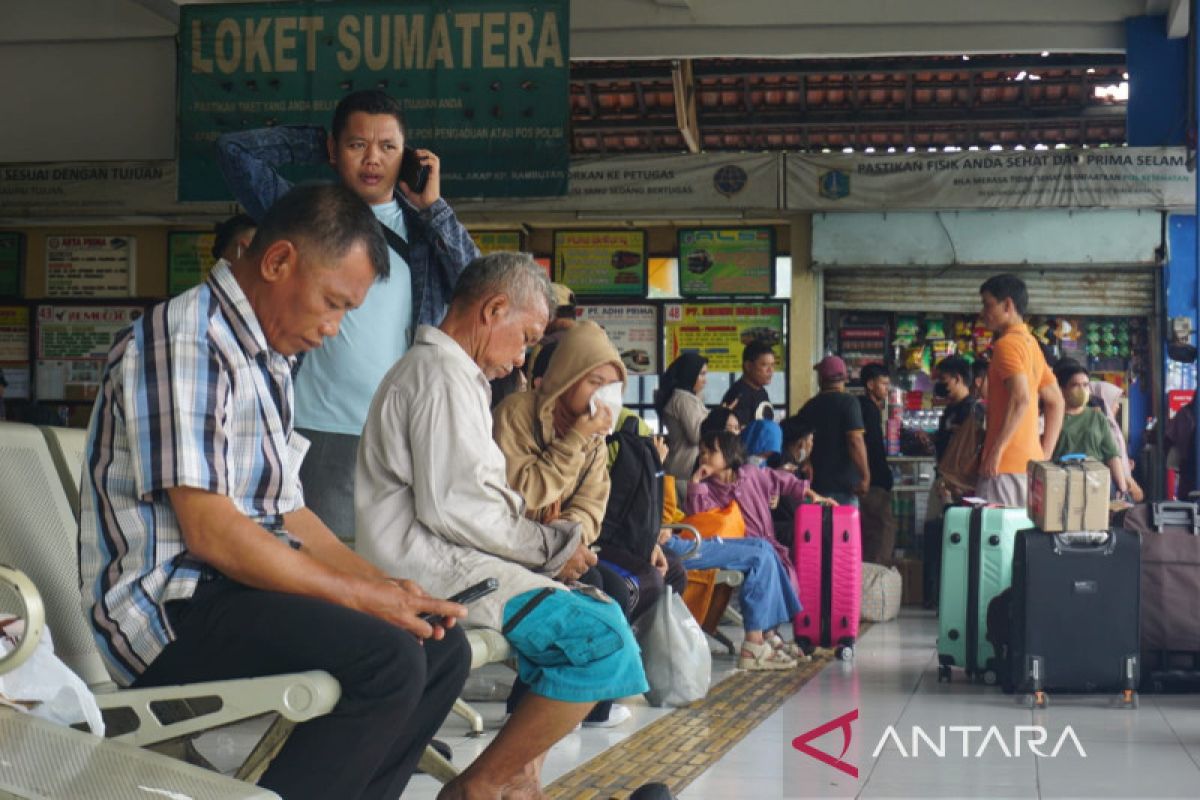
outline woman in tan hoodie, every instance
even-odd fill
[[[626,369],[603,329],[591,321],[581,321],[569,329],[556,344],[543,377],[533,390],[510,395],[494,410],[493,436],[506,458],[508,485],[525,498],[528,516],[545,524],[560,518],[581,524],[583,542],[591,546],[599,536],[610,489],[605,438],[611,431],[615,414],[604,402],[591,403],[597,390],[614,383],[624,389]],[[581,579],[605,589],[628,611],[629,593],[623,591],[623,578],[600,568]],[[583,724],[601,726],[617,725],[629,717],[628,709],[601,702]],[[510,706],[519,698],[522,689],[515,686]],[[656,558],[665,559],[656,547]]]

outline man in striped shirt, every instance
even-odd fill
[[[424,747],[449,711],[469,671],[470,651],[453,620],[466,614],[461,606],[429,598],[415,583],[393,580],[345,547],[305,505],[297,473],[309,443],[294,432],[292,370],[296,355],[335,335],[345,312],[360,305],[373,283],[388,276],[388,255],[371,208],[344,186],[298,187],[271,207],[248,250],[232,263],[220,261],[204,284],[154,309],[119,336],[109,356],[90,424],[81,498],[80,567],[84,605],[108,669],[120,685],[149,686],[249,677],[316,669],[329,671],[342,685],[341,701],[330,715],[299,725],[260,782],[287,798],[395,798],[402,792]],[[418,617],[424,611],[440,616],[442,624],[432,626]]]

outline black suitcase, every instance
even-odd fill
[[[943,516],[928,520],[924,523],[923,547],[923,606],[928,609],[937,609],[939,600],[943,531],[944,521]]]
[[[1139,676],[1139,623],[1141,548],[1138,534],[1122,529],[1113,529],[1102,542],[1084,542],[1075,534],[1048,534],[1036,529],[1018,533],[1013,565],[1013,585],[1010,624],[1009,659],[1012,685],[1035,707],[1046,707],[1048,690],[1092,693],[1112,691],[1121,693],[1121,702],[1127,707],[1137,707],[1136,689]]]

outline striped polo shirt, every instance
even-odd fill
[[[192,596],[199,582],[216,576],[214,569],[191,557],[165,490],[175,487],[191,487],[227,496],[239,511],[283,539],[283,515],[304,506],[298,471],[309,442],[293,431],[292,359],[271,350],[250,304],[226,262],[221,261],[204,284],[154,308],[118,336],[110,352],[91,417],[81,489],[79,546],[82,599],[101,653],[116,683],[129,686],[174,638],[163,604]]]

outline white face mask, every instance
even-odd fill
[[[801,464],[807,460],[809,454],[807,449],[801,449],[796,452],[795,463]]]
[[[594,416],[600,403],[607,406],[611,412],[612,424],[609,431],[611,435],[623,407],[623,383],[615,382],[603,386],[594,393],[590,402],[591,412]]]

